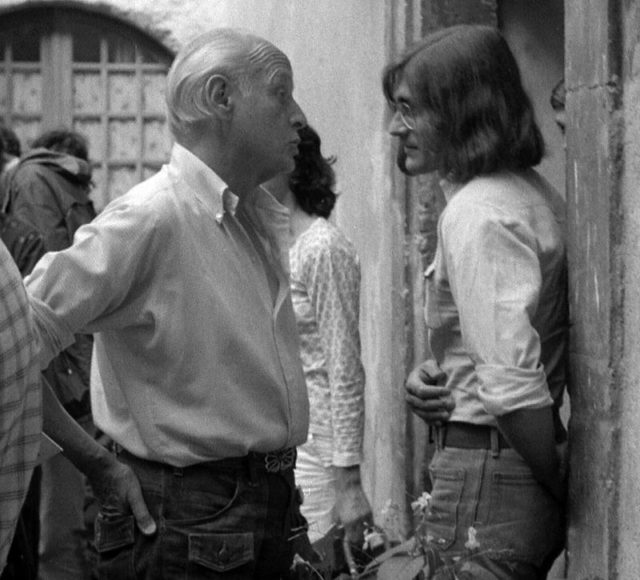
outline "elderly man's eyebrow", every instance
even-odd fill
[[[286,86],[288,87],[293,85],[293,81],[291,73],[289,69],[284,69],[281,67],[276,70],[274,70],[267,80],[270,85],[275,86]]]

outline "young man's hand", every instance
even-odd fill
[[[410,373],[405,384],[406,400],[412,411],[430,425],[439,425],[449,420],[451,413],[456,406],[449,390],[444,387],[446,376],[434,360],[429,359],[418,366]]]

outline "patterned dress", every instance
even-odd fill
[[[360,355],[359,314],[360,266],[358,257],[352,244],[341,231],[326,219],[319,218],[298,237],[290,251],[292,297],[301,343],[301,354],[310,400],[310,433],[308,442],[300,448],[296,478],[305,495],[302,510],[310,525],[310,539],[314,541],[326,533],[332,522],[331,512],[335,503],[335,483],[331,466],[347,467],[359,464],[361,459],[364,419],[364,391],[365,377]]]

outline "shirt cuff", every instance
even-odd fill
[[[37,332],[39,349],[39,361],[41,370],[45,369],[56,355],[74,342],[75,338],[73,333],[57,324],[52,311],[46,304],[33,296],[29,296],[35,327]]]
[[[361,454],[356,452],[337,452],[333,454],[332,465],[336,467],[350,467],[355,465],[359,465],[362,461]]]
[[[493,365],[479,365],[475,368],[480,381],[479,396],[488,414],[498,417],[522,409],[536,409],[554,405],[550,394],[543,368],[531,369]]]

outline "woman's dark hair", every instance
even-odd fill
[[[554,111],[565,111],[566,94],[565,83],[564,79],[562,79],[553,87],[550,98],[550,102],[551,106]]]
[[[439,173],[454,181],[464,182],[478,175],[503,170],[522,170],[538,165],[544,153],[544,141],[537,125],[530,100],[523,88],[517,63],[506,41],[496,28],[476,25],[458,25],[438,31],[426,37],[397,61],[387,66],[383,74],[383,89],[388,102],[393,103],[394,91],[400,82],[406,81],[417,108],[425,110],[434,126],[437,142],[432,149],[439,152]]]
[[[335,161],[335,157],[323,157],[321,151],[321,141],[319,136],[313,128],[308,125],[298,130],[301,141],[298,146],[298,154],[295,158],[295,168],[289,176],[289,187],[301,208],[310,215],[317,215],[325,218],[329,217],[335,204],[336,194],[333,190],[335,183],[335,174],[332,166]]]

